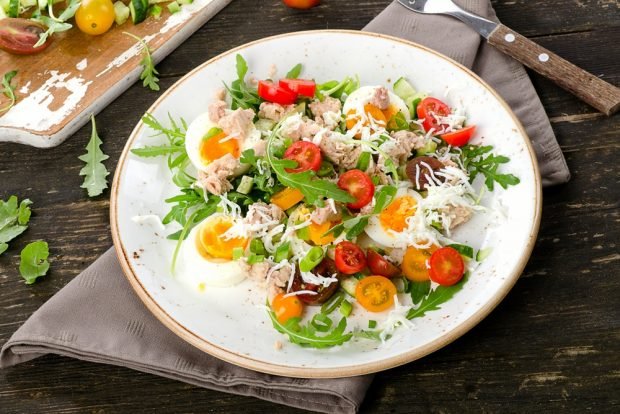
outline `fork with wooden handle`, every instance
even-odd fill
[[[620,107],[620,88],[613,85],[576,66],[500,23],[494,22],[464,10],[450,0],[398,0],[400,4],[413,11],[428,14],[446,14],[457,18],[470,26],[486,39],[488,43],[535,71],[544,76],[598,110],[607,115],[613,115]]]

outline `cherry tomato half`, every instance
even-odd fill
[[[367,258],[368,266],[372,273],[378,275],[384,276],[389,278],[397,276],[401,273],[399,268],[394,265],[387,260],[381,255],[372,249],[368,249],[366,255],[367,253]]]
[[[111,0],[83,0],[76,12],[75,17],[76,24],[81,31],[90,35],[100,35],[108,31],[114,22],[115,18],[115,13],[114,6]]]
[[[356,273],[362,270],[366,267],[366,258],[362,250],[358,246],[351,242],[343,241],[336,246],[335,253],[335,263],[337,268],[341,273],[349,275]]]
[[[295,296],[291,296],[285,297],[284,293],[280,293],[274,297],[272,301],[271,306],[275,314],[278,321],[283,324],[293,317],[301,317],[304,308],[302,302]]]
[[[382,276],[373,275],[364,278],[359,281],[356,287],[355,294],[356,299],[366,310],[373,312],[380,312],[389,309],[394,303],[394,297],[397,292],[396,288],[390,280]]]
[[[403,273],[407,279],[416,282],[421,282],[429,280],[430,277],[427,265],[427,259],[428,261],[437,247],[433,246],[428,249],[420,249],[413,247],[408,247],[403,258],[401,266]]]
[[[316,294],[304,293],[295,296],[308,305],[317,305],[326,302],[336,291],[339,285],[339,281],[335,281],[326,286],[322,285],[317,285],[305,282],[302,277],[298,266],[293,279],[291,289],[293,292],[306,291],[316,292]],[[331,277],[339,272],[333,260],[326,257],[312,271],[312,273],[325,277]]]
[[[460,147],[468,143],[475,131],[476,127],[475,124],[467,127],[448,133],[441,135],[441,138],[448,144],[456,147]]]
[[[258,95],[266,101],[276,103],[283,105],[287,105],[294,104],[297,98],[297,94],[281,87],[269,81],[258,81]]]
[[[295,79],[281,79],[279,82],[279,86],[290,91],[302,96],[310,97],[314,97],[316,89],[316,84],[313,80]]]
[[[37,53],[47,48],[51,42],[50,38],[43,44],[35,48],[34,46],[39,40],[39,35],[47,30],[45,27],[37,22],[28,19],[18,18],[5,18],[0,20],[0,49],[13,54],[26,55]]]
[[[337,184],[342,189],[350,193],[357,201],[347,204],[348,207],[352,209],[360,209],[371,202],[374,194],[375,188],[371,179],[367,174],[360,170],[355,169],[346,172],[340,176]]]
[[[444,286],[450,286],[455,284],[461,280],[464,274],[464,262],[458,251],[451,247],[446,246],[435,251],[431,256],[429,261],[430,265],[429,274],[432,281]]]
[[[299,9],[308,9],[313,7],[319,4],[321,0],[283,0],[284,4],[289,7]]]
[[[290,146],[284,153],[284,158],[296,161],[299,165],[295,168],[287,168],[286,171],[290,173],[297,173],[309,170],[319,171],[322,160],[322,156],[320,148],[311,142],[305,141],[297,141]]]
[[[450,108],[443,102],[435,98],[427,97],[418,104],[417,109],[417,114],[419,119],[424,119],[423,124],[424,130],[427,132],[434,128],[436,133],[448,125],[440,124],[436,117],[444,117],[450,115]]]

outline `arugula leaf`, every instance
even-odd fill
[[[161,145],[157,146],[147,146],[140,148],[130,150],[134,154],[141,157],[155,157],[163,155],[173,154],[174,153],[180,152],[184,149],[181,147],[165,145]]]
[[[467,145],[461,148],[460,156],[464,168],[468,171],[471,183],[479,173],[485,176],[485,184],[490,191],[493,191],[495,182],[505,189],[511,185],[516,185],[520,182],[519,178],[511,174],[501,174],[497,172],[500,165],[511,161],[508,157],[490,153],[493,148],[491,145],[484,146]]]
[[[1,244],[0,242],[0,255],[6,251],[7,250],[9,245],[6,243],[2,242]]]
[[[256,90],[248,86],[245,82],[245,77],[248,71],[248,67],[247,63],[240,54],[236,54],[236,69],[238,78],[234,81],[229,86],[224,83],[224,85],[231,97],[232,101],[231,109],[235,109],[239,108],[246,109],[252,109],[256,111],[261,102]]]
[[[49,16],[41,15],[40,12],[33,14],[32,19],[39,22],[48,27],[48,29],[44,32],[39,34],[39,39],[33,47],[38,47],[42,45],[46,42],[48,37],[55,33],[66,31],[72,28],[72,24],[66,23],[66,21],[74,17],[75,14],[81,3],[81,0],[70,0],[66,9],[62,11],[58,17],[55,17],[53,7],[53,0],[48,0],[47,3]]]
[[[20,253],[20,261],[19,270],[21,275],[25,280],[26,284],[33,284],[37,278],[45,275],[49,269],[50,265],[47,259],[49,255],[48,244],[43,241],[36,241],[27,245]]]
[[[80,176],[85,176],[84,181],[81,187],[87,189],[88,197],[94,197],[100,195],[107,186],[107,177],[109,173],[102,162],[110,157],[101,151],[100,147],[102,142],[97,133],[95,118],[91,114],[92,130],[91,138],[86,147],[87,153],[77,158],[86,163],[79,173]]]
[[[417,305],[419,303],[429,294],[431,285],[430,280],[422,282],[409,282],[409,288],[411,297],[413,304]]]
[[[450,286],[439,286],[435,289],[431,291],[420,301],[420,305],[416,308],[409,311],[406,315],[407,319],[411,319],[424,316],[427,312],[440,309],[442,304],[451,299],[455,294],[461,290],[469,277],[468,273],[466,273],[462,280],[457,284]],[[412,300],[413,298],[413,292],[412,294]]]
[[[0,254],[1,254],[8,249],[8,242],[23,233],[28,227],[31,211],[29,207],[32,203],[29,199],[23,199],[19,205],[17,197],[13,195],[6,202],[1,200],[0,201]]]
[[[299,76],[301,72],[302,68],[302,64],[300,63],[299,63],[293,67],[286,75],[285,78],[290,79],[297,79]]]
[[[309,170],[298,173],[290,173],[286,172],[286,168],[293,168],[297,166],[296,161],[285,159],[277,159],[274,154],[274,143],[280,124],[277,124],[269,138],[268,137],[266,156],[268,162],[281,184],[287,187],[295,188],[301,191],[304,196],[307,203],[321,205],[323,198],[330,198],[340,202],[347,203],[355,201],[354,197],[346,191],[339,188],[336,183],[330,181],[317,178],[313,170]]]
[[[140,63],[143,66],[143,70],[140,75],[140,80],[143,80],[143,87],[149,87],[153,91],[160,91],[159,80],[160,79],[156,76],[160,74],[156,69],[151,55],[151,51],[144,39],[127,32],[122,32],[125,34],[135,39],[142,45],[142,49],[143,57]]]
[[[11,109],[15,105],[17,98],[15,94],[15,90],[17,87],[17,85],[12,85],[11,82],[18,72],[14,70],[5,73],[2,80],[2,85],[3,87],[0,92],[10,99],[10,103],[6,106],[4,108],[0,108],[0,113],[5,112]]]
[[[301,319],[297,317],[291,318],[284,324],[280,323],[277,319],[273,310],[269,306],[268,314],[275,329],[289,338],[290,342],[304,347],[319,348],[327,348],[340,345],[348,341],[353,337],[353,333],[344,333],[347,326],[347,320],[344,316],[335,327],[330,330],[326,330],[323,335],[318,335],[316,327],[310,323],[303,325],[300,323]]]

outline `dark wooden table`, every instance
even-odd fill
[[[620,116],[607,118],[535,74],[533,78],[573,175],[571,183],[545,190],[542,223],[536,247],[525,272],[503,303],[473,330],[449,346],[421,360],[377,375],[361,411],[382,413],[439,412],[620,412],[620,314],[619,183],[618,152]],[[90,127],[84,127],[65,143],[55,149],[39,150],[24,146],[0,144],[0,199],[13,194],[34,200],[34,213],[29,230],[0,258],[0,343],[4,343],[29,315],[112,245],[108,220],[109,194],[90,200],[81,187],[79,156],[90,136]],[[49,356],[0,372],[0,413],[52,412],[207,412],[286,413],[293,409],[246,397],[224,394],[122,368]],[[235,46],[263,37],[290,31],[327,28],[360,29],[387,5],[390,0],[324,0],[321,6],[304,13],[287,9],[277,0],[235,0],[160,64],[162,91],[201,62]],[[492,1],[502,22],[615,85],[620,85],[620,3],[616,0],[496,0]],[[136,84],[97,117],[109,169],[113,169],[131,129],[158,96]],[[47,277],[31,287],[24,284],[17,272],[20,251],[27,242],[44,237],[50,244],[52,268]]]

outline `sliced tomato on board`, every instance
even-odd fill
[[[296,93],[301,96],[310,97],[314,97],[316,89],[316,84],[313,80],[297,79],[281,79],[279,82],[279,86],[292,92]]]
[[[420,102],[417,107],[417,115],[420,120],[424,119],[422,124],[426,132],[429,132],[433,128],[436,132],[441,130],[448,125],[444,124],[441,124],[437,118],[448,116],[451,112],[449,106],[436,98],[428,97]]]
[[[284,158],[296,161],[299,165],[295,168],[287,168],[286,171],[290,173],[297,173],[309,170],[319,171],[322,160],[322,156],[320,148],[314,143],[306,141],[299,141],[292,144],[284,153]]]
[[[373,274],[379,275],[390,278],[393,277],[398,276],[401,272],[398,267],[391,263],[387,260],[381,255],[377,252],[371,249],[368,249],[366,255],[367,253],[367,260],[368,266],[370,270]]]
[[[441,138],[448,144],[452,146],[459,147],[466,145],[472,137],[476,128],[475,124],[461,129],[441,135]]]
[[[269,81],[258,81],[258,95],[266,101],[283,105],[287,105],[294,104],[297,98],[297,94],[281,87]]]
[[[308,9],[318,5],[320,2],[320,0],[283,0],[284,4],[289,7],[299,9]]]
[[[35,48],[34,46],[39,40],[39,35],[47,30],[44,25],[28,19],[18,18],[5,18],[0,20],[0,49],[13,54],[25,55],[34,54],[42,51],[48,47],[51,42],[49,37],[45,43]]]
[[[360,170],[354,169],[355,170],[350,170],[341,175],[337,183],[340,188],[350,193],[356,200],[355,202],[349,203],[346,205],[352,209],[360,209],[371,202],[374,194],[375,188],[373,183],[369,175]]]
[[[342,241],[336,246],[335,253],[335,263],[337,268],[341,273],[349,275],[359,272],[366,267],[366,257],[360,247],[353,243],[346,241]]]
[[[429,275],[431,280],[443,286],[450,286],[459,282],[462,278],[464,274],[464,263],[462,258],[458,251],[451,247],[443,247],[433,252],[429,260]]]

